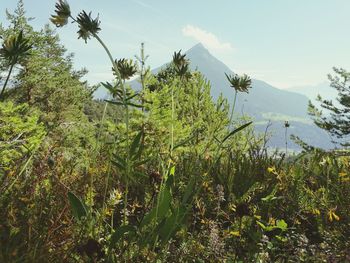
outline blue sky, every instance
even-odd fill
[[[350,0],[220,0],[214,1],[186,0],[171,1],[161,0],[105,0],[101,1],[81,0],[69,0],[72,12],[77,14],[80,10],[93,11],[93,15],[99,14],[101,21],[101,38],[107,43],[115,57],[125,57],[132,58],[139,53],[140,43],[145,42],[146,53],[150,55],[148,62],[152,68],[159,66],[170,60],[173,52],[181,49],[185,51],[200,41],[211,53],[226,64],[236,73],[246,73],[254,78],[263,80],[279,88],[313,85],[325,81],[333,66],[341,67],[350,70],[350,20],[349,16]],[[108,59],[99,45],[93,40],[85,44],[82,40],[77,40],[76,25],[71,24],[57,30],[69,52],[75,53],[75,64],[77,68],[85,66],[90,72],[87,78],[92,83],[111,79],[110,65]],[[49,21],[50,14],[53,14],[55,0],[24,0],[27,15],[36,18],[32,23],[37,30]],[[5,9],[14,10],[17,0],[0,0],[0,22],[6,25]]]

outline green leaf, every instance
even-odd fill
[[[122,170],[126,170],[126,167],[121,163],[117,161],[113,160],[111,162],[117,167]]]
[[[193,139],[194,139],[196,135],[194,135],[180,142],[176,145],[173,147],[173,151],[174,150],[188,143],[189,142]]]
[[[251,124],[252,124],[252,120],[251,122],[249,122],[245,124],[230,132],[222,141],[222,143],[224,142],[233,135],[245,128]]]
[[[266,229],[266,227],[262,222],[258,221],[257,220],[257,224],[264,230]]]
[[[190,181],[187,186],[182,199],[182,204],[185,205],[189,202],[188,201],[193,194],[195,192],[193,191],[195,184],[196,180],[195,176],[192,176],[192,177]]]
[[[116,105],[124,106],[126,105],[122,102],[118,101],[105,100],[105,102]]]
[[[174,235],[181,226],[182,225],[188,210],[186,207],[181,205],[177,208],[174,211],[171,216],[167,218],[165,222],[162,226],[159,231],[159,234],[162,240],[162,244],[163,244],[167,243],[170,238]]]
[[[134,165],[133,163],[134,167],[137,167],[146,163],[150,161],[150,158],[149,158],[136,162],[134,162]]]
[[[119,168],[123,170],[127,169],[126,168],[126,164],[127,165],[125,160],[120,157],[116,155],[114,156],[115,160],[112,160],[112,163]]]
[[[142,227],[148,224],[154,220],[158,222],[162,220],[169,210],[171,202],[172,196],[171,197],[170,187],[166,186],[159,193],[159,200],[156,207],[155,207],[145,216],[140,225],[140,227]]]
[[[86,207],[84,203],[73,193],[72,192],[68,192],[68,197],[72,210],[74,217],[79,220],[83,217],[86,217],[87,213]]]
[[[126,100],[129,101],[135,97],[139,95],[139,93],[136,93],[132,95],[127,97]]]
[[[139,108],[143,108],[144,106],[144,105],[132,103],[131,102],[127,102],[126,104],[133,107]]]
[[[281,220],[277,220],[276,223],[276,227],[281,229],[283,231],[287,230],[288,226],[288,225],[282,218]]]
[[[170,170],[169,174],[173,176],[174,176],[175,172],[175,166],[172,166],[170,169]]]
[[[130,155],[131,157],[135,155],[137,151],[137,149],[140,149],[141,145],[141,139],[143,135],[143,131],[140,131],[135,137],[130,147]]]
[[[277,192],[277,185],[272,191],[270,194],[265,197],[261,198],[261,200],[265,202],[269,202],[277,199],[277,197],[275,197],[275,195]]]

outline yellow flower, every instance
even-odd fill
[[[320,215],[320,210],[318,209],[312,209],[312,213],[315,215]]]
[[[105,208],[104,211],[103,210],[105,216],[111,216],[113,211],[111,208]]]
[[[268,172],[272,173],[276,173],[276,171],[275,167],[268,167],[267,171],[268,169]]]
[[[268,222],[269,226],[270,224],[271,226],[276,224],[276,219],[275,219],[271,217],[270,217]]]
[[[336,214],[335,212],[337,208],[333,208],[329,210],[328,213],[328,217],[330,222],[332,222],[334,220],[339,221],[340,219],[341,218],[337,215]]]
[[[268,167],[267,170],[268,172],[273,174],[279,177],[279,176],[278,172],[277,172],[275,167],[273,165],[272,167]]]
[[[230,235],[237,237],[240,237],[241,236],[239,231],[230,231]]]
[[[345,172],[340,172],[339,175],[339,177],[343,177],[347,176],[347,173]]]
[[[236,205],[234,204],[229,204],[229,210],[235,212],[236,212]]]
[[[209,183],[206,181],[205,180],[202,184],[203,187],[207,189],[208,187],[209,189]]]

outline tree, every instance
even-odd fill
[[[343,146],[350,146],[349,142],[346,141],[350,133],[350,73],[344,69],[340,68],[333,68],[335,75],[328,74],[328,77],[331,82],[330,86],[338,91],[338,95],[335,103],[331,100],[324,99],[319,95],[316,100],[320,103],[320,107],[326,111],[324,112],[312,103],[309,101],[309,113],[313,118],[315,124],[322,129],[330,133],[330,135],[342,140],[343,142],[339,143]]]
[[[82,117],[84,104],[91,99],[92,90],[80,79],[88,72],[84,69],[78,71],[73,69],[73,54],[67,54],[65,47],[60,42],[58,35],[47,25],[39,31],[36,31],[27,23],[32,19],[26,18],[23,2],[19,1],[18,5],[13,14],[7,11],[7,18],[10,23],[9,28],[0,27],[0,36],[5,39],[19,32],[23,32],[31,46],[30,56],[25,57],[18,62],[19,67],[17,68],[12,87],[8,92],[10,97],[17,102],[22,103],[27,103],[31,106],[39,109],[42,113],[41,119],[52,128],[59,126],[63,123],[72,122]]]

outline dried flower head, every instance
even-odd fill
[[[177,52],[174,52],[173,59],[173,63],[175,67],[175,73],[181,77],[187,77],[189,72],[189,62],[187,58],[186,60],[186,54],[181,54],[181,50]]]
[[[99,17],[97,16],[94,20],[91,16],[91,11],[88,15],[85,11],[82,11],[77,17],[77,22],[79,26],[79,30],[78,33],[79,37],[77,38],[81,38],[84,39],[86,43],[88,38],[89,40],[90,38],[90,37],[97,34],[101,30],[100,25]]]
[[[130,59],[128,60],[124,58],[123,59],[115,60],[116,65],[122,79],[125,80],[130,79],[137,71],[137,67],[135,63]],[[115,74],[113,67],[112,69]]]
[[[50,19],[52,23],[53,23],[58,27],[62,27],[68,23],[68,20],[71,15],[70,7],[68,3],[64,0],[59,0],[57,4],[56,2],[55,9],[56,7],[55,11],[56,15],[52,15]]]
[[[29,40],[25,39],[23,36],[23,31],[20,31],[18,35],[13,35],[7,38],[2,45],[2,47],[0,50],[0,57],[1,57],[8,61],[9,64],[14,64],[18,62],[18,59],[28,54],[30,50],[33,46],[29,44]]]
[[[238,74],[228,75],[225,72],[226,77],[228,80],[230,84],[230,86],[236,90],[236,92],[244,92],[248,93],[248,89],[251,88],[252,81],[251,81],[250,77],[245,74],[242,76],[236,75]]]

